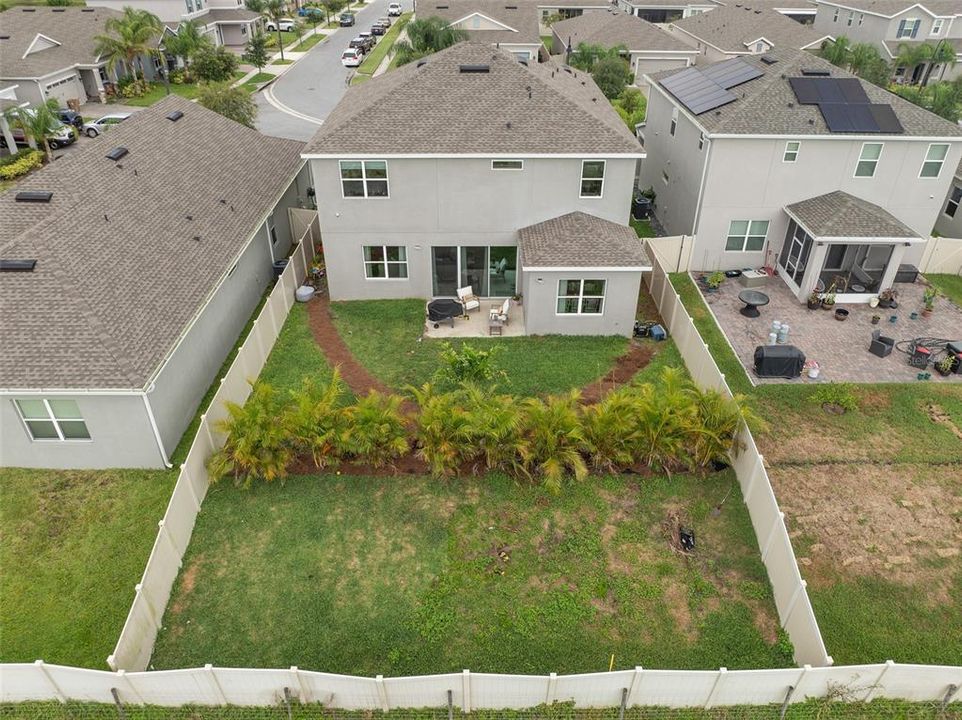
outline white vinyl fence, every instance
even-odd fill
[[[579,707],[657,706],[706,708],[739,704],[778,704],[828,696],[849,701],[866,701],[876,698],[896,698],[914,701],[948,702],[962,684],[962,667],[891,664],[737,671],[628,670],[594,674],[529,676],[462,673],[399,678],[357,677],[290,669],[236,669],[211,667],[134,673],[101,671],[42,664],[1,665],[0,702],[51,700],[114,703],[114,692],[121,703],[170,706],[207,705],[271,706],[283,702],[287,696],[302,703],[322,703],[325,707],[349,710],[380,710],[445,707],[449,696],[454,707],[466,712],[483,709],[523,709],[554,702],[573,702]]]
[[[249,382],[257,378],[294,303],[294,292],[304,279],[313,256],[313,234],[310,225],[304,231],[290,261],[274,287],[211,402],[208,414],[202,415],[200,425],[181,470],[163,518],[140,583],[136,585],[134,599],[114,651],[106,660],[112,670],[146,670],[166,607],[196,520],[209,485],[206,464],[209,457],[224,444],[225,437],[217,428],[220,421],[227,417],[226,402],[244,404],[251,390]],[[6,682],[7,670],[5,665],[3,672]]]
[[[943,237],[932,237],[926,244],[918,268],[923,273],[962,274],[962,239],[958,239]]]
[[[738,436],[740,451],[732,462],[758,541],[762,559],[770,580],[781,625],[794,645],[796,662],[817,667],[832,665],[832,658],[827,654],[806,589],[806,583],[801,577],[782,513],[779,508],[761,456],[749,429],[743,425]],[[720,371],[669,279],[657,256],[652,253],[653,270],[645,275],[646,284],[693,379],[700,387],[717,389],[729,396],[733,395]]]

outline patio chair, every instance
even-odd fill
[[[505,299],[503,303],[495,304],[491,304],[489,312],[489,321],[499,323],[502,325],[508,325],[509,319],[510,299]]]
[[[870,344],[869,351],[878,357],[883,358],[891,354],[895,344],[895,340],[889,337],[882,336],[880,330],[877,329],[872,332],[872,340]]]
[[[480,299],[473,293],[473,289],[471,285],[457,289],[457,295],[464,307],[465,313],[466,314],[472,310],[480,310],[481,304]]]

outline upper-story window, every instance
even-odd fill
[[[912,18],[901,20],[898,26],[896,37],[897,39],[908,38],[916,38],[922,20]]]
[[[783,155],[783,162],[788,163],[793,163],[797,160],[800,148],[800,141],[788,141],[786,143]]]
[[[672,108],[672,114],[670,124],[669,132],[671,136],[674,136],[676,131],[677,126],[677,122],[679,114],[678,108]]]
[[[874,176],[883,148],[883,143],[863,143],[855,172],[855,177],[864,178],[870,178]]]
[[[27,430],[33,440],[49,441],[90,440],[90,435],[76,401],[69,399],[24,398],[15,400],[14,403]]]
[[[603,190],[606,161],[602,160],[585,160],[582,164],[580,192],[580,197],[585,198],[602,198]]]
[[[941,18],[935,18],[930,30],[930,36],[937,36],[941,34],[942,29],[944,20]]]
[[[846,25],[850,27],[853,25],[854,17],[855,14],[854,11],[849,11],[847,19]]]
[[[864,17],[864,13],[859,13],[858,18],[858,26],[862,26],[863,25]]]
[[[944,212],[948,217],[955,217],[959,207],[962,202],[962,186],[956,185],[953,188],[946,205]]]
[[[389,197],[387,162],[379,160],[368,160],[364,161],[340,161],[340,171],[342,187],[342,194],[344,198],[385,198]]]
[[[769,221],[765,220],[731,220],[726,243],[726,251],[742,252],[751,251],[759,251],[763,249],[769,227]]]
[[[949,145],[941,143],[934,143],[929,145],[925,158],[922,164],[919,176],[921,178],[938,178],[940,174],[949,149]]]
[[[839,18],[839,12],[840,14],[839,8],[836,7],[834,10],[833,21],[835,23],[837,23]]]

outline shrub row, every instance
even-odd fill
[[[249,484],[256,479],[271,481],[284,476],[295,457],[310,456],[317,468],[332,468],[344,461],[358,461],[382,468],[413,449],[437,477],[451,476],[461,471],[499,470],[521,478],[541,480],[551,491],[558,492],[566,478],[583,479],[592,468],[602,472],[620,472],[645,465],[665,472],[698,470],[729,459],[742,421],[756,428],[762,423],[738,397],[731,399],[716,391],[699,389],[676,368],[665,368],[657,383],[632,384],[611,392],[598,404],[583,406],[578,393],[521,400],[469,384],[444,393],[429,384],[409,390],[418,409],[406,413],[402,396],[373,392],[351,404],[345,403],[346,389],[338,374],[327,385],[309,379],[285,401],[269,384],[257,384],[244,407],[228,403],[229,418],[218,428],[229,435],[225,447],[211,458],[208,467],[214,481],[231,475],[237,483]]]
[[[11,180],[22,176],[34,169],[41,167],[44,159],[44,154],[42,150],[22,150],[16,154],[3,158],[0,162],[0,180]]]

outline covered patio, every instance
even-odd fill
[[[506,298],[479,299],[480,307],[450,321],[441,321],[437,323],[426,321],[424,336],[433,339],[484,337],[511,337],[524,336],[526,332],[522,308],[516,301],[508,299],[509,308],[507,322],[501,322],[500,317],[493,322],[490,317],[490,311],[494,309],[500,313]]]

